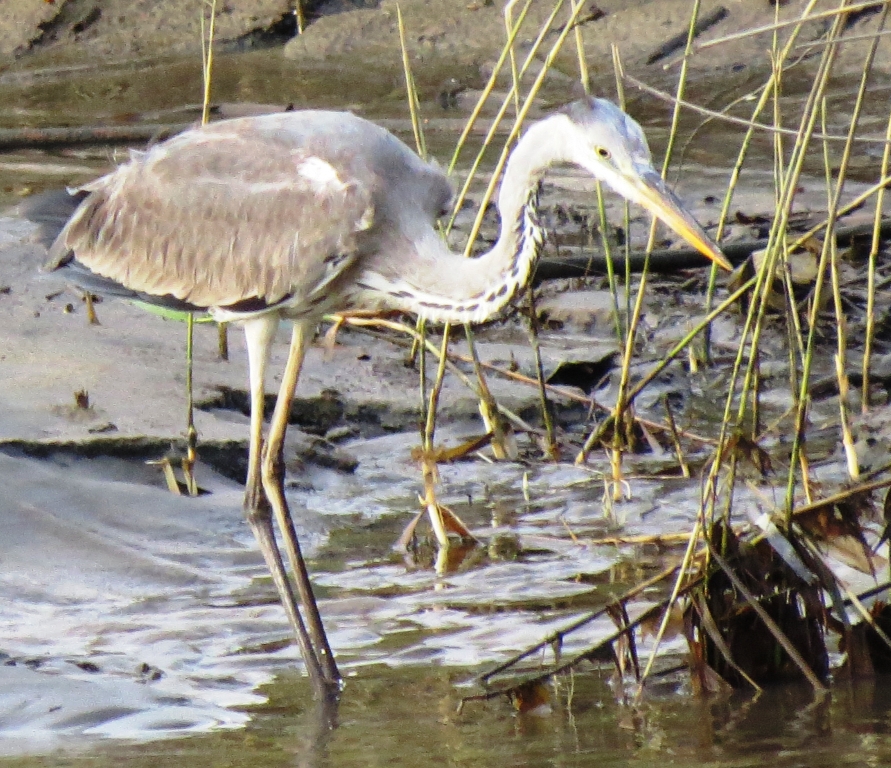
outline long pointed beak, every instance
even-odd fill
[[[732,266],[723,254],[718,246],[684,207],[676,196],[667,186],[659,174],[653,168],[642,170],[638,176],[627,176],[623,179],[630,187],[633,192],[633,200],[644,207],[661,220],[704,255],[726,270],[731,271]]]

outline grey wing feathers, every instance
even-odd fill
[[[143,294],[172,297],[199,307],[228,306],[255,299],[271,305],[293,295],[298,301],[319,291],[349,265],[357,253],[357,235],[371,226],[373,215],[369,189],[302,148],[242,130],[209,132],[191,131],[134,158],[110,174],[82,188],[88,195],[50,250],[48,268],[58,268],[73,258],[92,272]]]

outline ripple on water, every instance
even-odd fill
[[[74,466],[0,455],[0,479],[11,478],[0,525],[1,587],[19,599],[0,603],[0,651],[35,683],[29,687],[38,702],[41,680],[72,682],[98,693],[91,699],[59,685],[63,710],[85,715],[79,732],[132,738],[239,725],[245,718],[236,709],[262,700],[256,689],[278,671],[300,665],[283,614],[241,515],[240,487],[204,472],[211,494],[197,499],[175,498],[159,487],[102,479],[104,473],[77,472]],[[308,553],[330,640],[345,671],[381,662],[394,667],[433,664],[466,668],[506,658],[612,598],[648,569],[660,566],[610,545],[591,544],[590,537],[685,526],[696,511],[690,485],[636,481],[634,501],[612,504],[612,518],[604,515],[603,482],[587,470],[559,465],[536,467],[476,462],[444,467],[441,494],[489,546],[470,550],[451,572],[440,573],[391,549],[415,508],[419,477],[414,462],[394,459],[395,444],[406,454],[410,440],[388,436],[358,445],[358,452],[378,457],[352,478],[307,470],[307,478],[288,491]],[[580,648],[614,629],[605,619],[566,641],[566,649]],[[97,704],[134,687],[145,696],[129,698],[129,710],[116,713]],[[59,719],[37,722],[49,738],[62,732]],[[0,732],[10,723],[10,705],[0,695]],[[127,477],[126,466],[110,476]],[[93,701],[84,712],[77,701]]]

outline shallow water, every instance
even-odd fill
[[[40,698],[48,675],[88,688],[94,683],[112,687],[102,695],[138,696],[121,711],[117,700],[96,712],[77,710],[77,691],[63,693],[39,718],[40,706],[23,716],[17,698],[0,697],[0,724],[6,731],[50,741],[79,731],[136,738],[163,733],[172,716],[182,728],[197,730],[239,724],[245,719],[228,708],[259,701],[253,687],[297,663],[288,628],[240,512],[240,487],[201,468],[201,482],[211,493],[195,499],[171,496],[152,473],[122,460],[38,459],[0,455],[0,473],[12,486],[2,505],[3,593],[17,597],[1,611],[0,634],[7,693],[30,684]],[[294,478],[301,487],[290,494],[331,642],[346,675],[382,662],[393,668],[469,667],[505,658],[663,566],[659,551],[630,553],[585,542],[616,527],[600,510],[601,484],[586,471],[549,466],[528,474],[529,503],[516,491],[522,483],[522,467],[472,463],[443,468],[443,499],[489,542],[487,548],[472,549],[438,576],[432,567],[432,551],[414,558],[393,551],[393,543],[409,518],[417,481],[411,461],[400,461],[410,438],[398,434],[353,445],[361,464],[353,477],[314,467]],[[672,492],[654,485],[621,509],[624,535],[652,530],[653,494],[663,495],[664,521],[686,505],[687,490],[680,486]],[[608,621],[564,645],[567,652],[611,630]]]
[[[607,672],[589,667],[554,683],[550,713],[517,716],[503,698],[455,709],[475,671],[506,658],[663,568],[676,550],[659,546],[621,547],[593,543],[597,538],[685,532],[698,508],[698,481],[634,479],[633,498],[605,510],[600,463],[587,468],[468,462],[443,467],[442,497],[488,546],[461,553],[437,574],[432,551],[423,547],[411,559],[391,547],[417,507],[419,471],[407,454],[415,435],[397,434],[344,443],[360,462],[353,476],[311,465],[291,476],[290,496],[331,641],[348,682],[334,728],[314,711],[282,611],[241,515],[240,487],[202,466],[199,480],[212,493],[197,499],[174,498],[163,487],[156,470],[116,458],[82,459],[61,452],[45,460],[0,454],[0,608],[0,751],[0,765],[141,764],[417,765],[433,761],[459,765],[665,764],[719,766],[882,764],[891,752],[886,732],[891,703],[888,686],[836,688],[832,697],[816,703],[809,692],[787,687],[761,696],[701,701],[690,694],[682,676],[656,681],[638,708],[622,705]],[[129,64],[72,74],[6,72],[0,78],[0,125],[77,124],[155,111],[165,121],[169,110],[197,102],[200,72],[193,61],[169,61],[150,69]],[[405,122],[402,83],[366,74],[299,71],[273,51],[218,59],[216,100],[339,107]],[[11,202],[31,191],[86,181],[109,166],[108,147],[46,153],[25,150],[0,158],[0,201]],[[688,418],[711,422],[715,382],[692,379],[688,393],[700,411]],[[431,124],[431,141],[451,146],[455,133],[448,114],[435,113],[433,87],[424,105],[441,119]],[[581,650],[613,630],[606,620],[566,639],[564,653]],[[669,664],[679,661],[685,646],[675,638],[667,642]],[[657,588],[631,607],[640,609],[663,595]]]
[[[0,74],[0,128],[35,126],[124,125],[135,122],[158,123],[190,123],[199,120],[202,91],[200,61],[190,57],[153,61],[127,61],[36,71],[11,68]],[[378,119],[387,119],[410,141],[411,127],[405,111],[404,81],[378,69],[373,62],[364,62],[353,71],[330,67],[304,67],[283,57],[278,49],[241,54],[226,54],[215,57],[213,102],[227,104],[264,104],[279,108],[289,105],[354,111]],[[96,146],[54,151],[20,150],[0,156],[0,204],[14,202],[19,195],[89,180],[109,167],[109,154],[126,158],[126,149]],[[420,84],[428,112],[438,118],[427,129],[433,151],[440,145],[450,151],[464,114],[442,110],[435,102],[441,85],[435,73],[429,73]],[[447,137],[437,137],[447,125]]]
[[[709,701],[692,696],[683,673],[653,680],[640,707],[622,706],[609,669],[585,665],[552,685],[550,712],[517,716],[505,699],[468,703],[460,716],[455,709],[462,696],[479,692],[472,674],[525,648],[665,567],[673,549],[653,546],[623,547],[593,543],[599,536],[655,534],[688,529],[697,505],[688,481],[634,481],[634,498],[604,514],[602,481],[590,471],[550,464],[535,469],[477,462],[443,466],[442,498],[487,542],[436,574],[430,551],[414,559],[393,550],[393,542],[413,511],[417,473],[406,454],[412,438],[401,434],[354,442],[351,447],[360,461],[355,476],[313,467],[292,475],[290,497],[324,617],[346,684],[334,731],[319,724],[288,628],[240,512],[240,488],[201,466],[199,477],[211,493],[193,500],[168,494],[154,470],[117,459],[0,457],[0,478],[9,488],[0,507],[1,591],[16,598],[0,610],[0,752],[11,766],[150,759],[168,764],[417,764],[424,760],[448,760],[457,765],[526,764],[623,764],[630,759],[653,765],[670,755],[680,764],[753,765],[750,738],[766,753],[782,748],[788,765],[833,763],[797,762],[812,736],[827,740],[822,726],[830,711],[840,722],[832,749],[844,754],[860,727],[878,728],[891,702],[880,698],[882,688],[856,697],[857,706],[831,701],[799,713],[813,695],[789,687],[754,700],[747,696]],[[602,619],[567,637],[561,652],[575,654],[613,631],[612,622]],[[658,670],[682,659],[684,643],[669,637]],[[628,606],[631,617],[665,592],[659,587]],[[868,746],[878,755],[891,746],[878,736]],[[645,657],[653,640],[644,638],[638,646]],[[41,755],[28,762],[12,755]]]
[[[884,765],[891,759],[891,737],[888,724],[891,706],[887,685],[860,686],[817,702],[810,691],[792,688],[771,691],[756,699],[741,695],[729,700],[700,700],[679,694],[677,684],[666,684],[639,707],[618,705],[608,682],[590,671],[565,680],[552,693],[550,712],[534,715],[516,715],[505,701],[466,706],[460,714],[455,710],[462,676],[442,667],[403,668],[367,667],[348,679],[340,711],[333,717],[312,708],[305,680],[284,673],[274,685],[262,687],[270,702],[250,710],[250,721],[242,728],[133,744],[113,739],[89,746],[69,739],[63,752],[0,760],[2,766],[72,766],[76,765],[191,766],[341,766],[364,765],[413,766],[442,763],[458,766],[588,766],[667,765],[739,768],[769,764],[785,768]]]

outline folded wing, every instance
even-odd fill
[[[88,194],[50,249],[48,270],[68,266],[84,269],[144,296],[168,296],[197,307],[227,307],[242,304],[272,305],[282,301],[312,301],[360,255],[358,237],[373,225],[374,213],[369,189],[325,158],[312,155],[302,148],[239,130],[206,132],[196,128],[144,153],[135,153],[130,162],[79,190]]]

